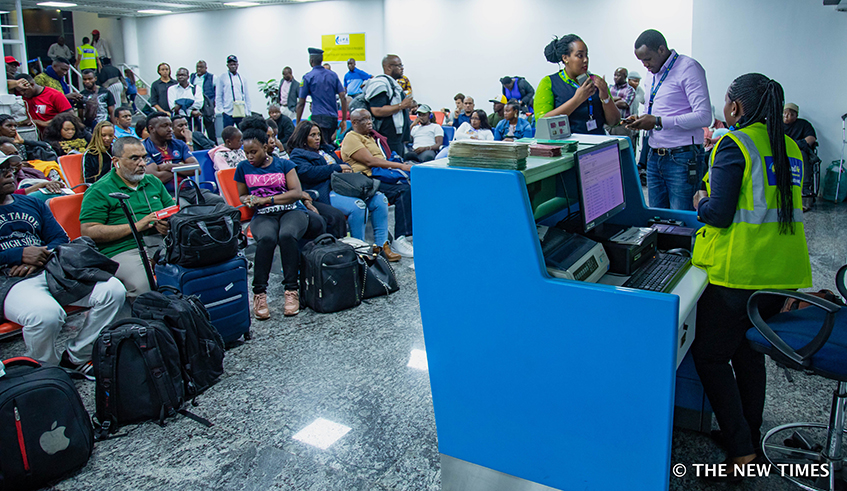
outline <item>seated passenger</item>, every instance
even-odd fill
[[[327,215],[320,205],[337,208],[345,214],[352,237],[365,241],[365,230],[368,214],[372,214],[375,241],[374,250],[377,254],[383,247],[388,261],[399,261],[401,256],[392,251],[387,240],[388,236],[388,201],[382,193],[378,192],[366,201],[356,198],[339,195],[330,191],[332,173],[351,173],[353,168],[343,163],[335,153],[332,146],[323,144],[320,128],[314,123],[306,120],[299,123],[289,143],[291,150],[291,159],[297,166],[297,173],[305,190],[311,190],[317,192],[317,198],[314,203],[323,216]]]
[[[291,118],[283,114],[279,106],[274,104],[272,104],[268,109],[269,117],[276,123],[278,130],[277,140],[281,141],[284,144],[286,144],[295,131],[295,126]]]
[[[351,113],[352,131],[348,132],[342,143],[341,149],[342,159],[351,166],[354,172],[360,172],[371,177],[371,167],[394,168],[408,172],[412,169],[410,164],[387,161],[375,138],[373,128],[373,120],[369,112],[364,109],[357,109]],[[390,184],[381,181],[379,189],[395,207],[395,240],[390,244],[393,251],[405,257],[413,257],[413,247],[409,239],[412,237],[412,212],[411,185],[407,183]]]
[[[196,151],[209,150],[216,145],[210,140],[200,131],[192,131],[186,117],[181,115],[177,115],[172,118],[172,122],[174,130],[174,137],[187,145],[190,151]]]
[[[411,136],[413,140],[412,146],[413,150],[406,152],[404,159],[408,161],[411,160],[421,162],[425,162],[433,160],[443,144],[443,138],[444,132],[440,125],[433,123],[431,119],[431,109],[427,104],[418,105],[417,116],[416,120],[412,123],[411,132]]]
[[[14,156],[8,160],[12,167],[15,189],[14,194],[31,194],[41,189],[45,189],[45,191],[34,196],[44,201],[62,192],[65,185],[61,180],[55,181],[50,180],[43,172],[30,166],[20,158],[18,151],[18,147],[14,145],[14,141],[7,137],[0,137],[0,152],[6,156]]]
[[[146,123],[147,130],[149,134],[148,138],[143,141],[149,160],[146,171],[158,178],[165,184],[172,188],[173,172],[173,167],[182,164],[196,164],[198,160],[190,154],[190,150],[184,142],[173,137],[174,133],[172,122],[169,116],[162,112],[157,112],[148,116]],[[193,172],[189,172],[185,175],[193,175]]]
[[[506,104],[504,111],[504,119],[500,121],[494,131],[494,139],[500,141],[514,141],[523,138],[528,138],[532,137],[532,129],[530,123],[525,119],[519,117],[520,103],[511,101]]]
[[[147,129],[147,118],[143,117],[136,123],[135,130],[135,135],[131,135],[141,140],[145,140],[149,137],[149,133]]]
[[[24,161],[32,159],[46,161],[56,161],[57,157],[56,153],[48,143],[41,141],[24,140],[17,131],[17,125],[14,116],[10,114],[0,114],[0,137],[6,137],[12,139],[20,157]],[[54,176],[47,176],[53,180],[61,179],[60,175]]]
[[[128,297],[135,297],[150,290],[145,270],[125,215],[118,200],[109,196],[110,193],[120,192],[129,195],[127,204],[135,220],[136,229],[143,235],[148,251],[148,258],[162,243],[162,235],[167,233],[169,225],[167,220],[156,220],[155,212],[173,205],[174,201],[158,178],[145,172],[147,152],[142,142],[134,137],[125,137],[115,141],[112,146],[112,170],[92,185],[84,194],[80,215],[81,233],[92,238],[102,253],[121,265],[115,275],[126,287]]]
[[[77,116],[72,113],[69,112],[60,114],[53,118],[44,131],[43,135],[45,141],[51,145],[58,156],[83,153],[91,139],[91,135]]]
[[[228,126],[220,133],[224,143],[211,149],[208,154],[209,158],[213,161],[214,169],[217,171],[229,168],[234,168],[242,161],[246,160],[246,156],[242,148],[242,132],[235,126]]]
[[[14,78],[19,81],[24,80],[29,83],[23,87],[20,86],[15,89],[17,94],[21,96],[26,103],[28,113],[34,125],[41,131],[59,114],[72,110],[72,106],[68,100],[61,92],[54,89],[36,84],[31,76],[23,73],[18,73]]]
[[[462,104],[462,110],[457,112],[454,118],[453,125],[455,128],[459,128],[462,124],[469,121],[475,109],[474,99],[471,97],[465,97]],[[457,105],[458,107],[458,100]]]
[[[471,114],[469,122],[463,123],[456,131],[455,136],[455,140],[473,139],[478,140],[494,140],[493,132],[491,127],[488,123],[488,118],[483,110],[476,110]]]
[[[817,145],[816,134],[815,130],[809,121],[798,117],[799,113],[799,105],[789,102],[784,105],[783,118],[785,134],[795,141],[803,154],[804,165],[802,193],[804,197],[811,197],[813,194],[813,163],[817,158],[814,152]],[[804,201],[804,211],[808,211],[811,206],[811,200],[808,199]]]
[[[121,106],[114,110],[114,123],[115,139],[127,136],[137,137],[132,127],[132,110],[127,106]]]
[[[290,159],[284,145],[286,143],[278,138],[279,133],[279,129],[276,123],[271,117],[265,120],[268,127],[268,135],[269,141],[268,146],[268,150],[272,155],[282,159]]]
[[[3,233],[0,237],[0,264],[6,273],[0,281],[0,290],[3,296],[3,317],[22,326],[27,355],[47,365],[57,365],[93,380],[91,361],[92,346],[102,329],[111,323],[124,302],[125,289],[115,277],[95,283],[92,290],[73,305],[91,308],[81,328],[68,343],[65,351],[56,348],[57,337],[65,321],[65,311],[49,291],[44,267],[56,246],[68,242],[68,238],[45,204],[31,197],[13,194],[15,187],[11,163],[17,156],[0,159],[0,219],[4,224]]]
[[[112,157],[110,153],[114,139],[115,127],[109,121],[104,121],[99,123],[95,126],[92,138],[83,156],[83,182],[92,184],[107,174],[112,169]]]
[[[311,195],[302,191],[294,163],[267,154],[265,148],[268,141],[267,133],[258,128],[248,127],[243,131],[243,145],[247,160],[238,164],[234,177],[242,204],[257,210],[250,225],[256,243],[253,284],[253,311],[257,320],[265,320],[271,317],[266,293],[275,250],[279,248],[283,270],[284,304],[284,316],[292,316],[299,313],[299,278],[300,256],[297,243],[302,238],[315,238],[316,234],[309,234],[310,218],[306,211],[297,208],[297,202],[302,201],[306,208],[315,213]]]

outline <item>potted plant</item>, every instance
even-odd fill
[[[276,79],[271,79],[265,82],[259,81],[258,86],[265,96],[268,102],[268,107],[272,104],[277,104],[279,101],[279,81]]]
[[[148,95],[149,90],[147,86],[142,80],[138,79],[137,78],[135,82],[137,90],[137,94],[140,95],[144,96]]]

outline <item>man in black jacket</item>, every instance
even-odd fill
[[[804,198],[803,208],[805,212],[809,208],[812,200],[808,199],[813,194],[812,185],[814,162],[818,158],[814,152],[814,150],[817,145],[815,130],[809,121],[798,117],[799,111],[799,105],[789,102],[784,105],[783,119],[785,134],[794,140],[797,144],[803,155],[804,165],[804,177],[802,191]]]
[[[0,159],[0,271],[0,295],[2,299],[3,317],[22,326],[27,355],[47,365],[57,365],[91,380],[93,376],[91,361],[92,347],[101,330],[112,322],[125,301],[125,290],[121,282],[114,277],[88,285],[91,289],[69,305],[91,307],[82,327],[69,341],[65,352],[56,348],[56,339],[65,321],[66,313],[49,288],[47,273],[44,268],[57,246],[68,242],[68,237],[51,213],[45,203],[34,197],[14,194],[15,188],[11,165],[14,155]]]
[[[291,119],[296,119],[296,108],[299,95],[300,83],[294,78],[290,67],[286,67],[282,70],[283,78],[280,82],[279,94],[280,100],[280,108],[282,113]]]

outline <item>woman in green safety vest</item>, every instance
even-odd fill
[[[724,115],[732,130],[718,141],[712,153],[703,188],[693,199],[699,220],[706,224],[697,233],[692,263],[708,272],[709,284],[698,302],[696,336],[691,349],[695,365],[720,427],[714,437],[726,448],[728,464],[746,464],[761,456],[761,428],[766,382],[764,355],[753,351],[746,339],[746,331],[752,327],[746,312],[747,301],[754,292],[764,288],[797,289],[811,286],[811,270],[803,223],[801,191],[802,181],[802,154],[794,141],[784,135],[782,115],[784,99],[782,85],[760,73],[742,75],[733,81],[726,93]],[[762,302],[761,312],[764,319],[779,312],[784,300],[772,296],[770,302]],[[727,475],[713,480],[739,480],[729,465]]]

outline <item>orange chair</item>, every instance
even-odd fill
[[[54,197],[47,202],[50,209],[57,221],[67,234],[70,241],[81,236],[81,225],[79,219],[83,194],[74,194]]]
[[[240,209],[242,223],[250,220],[254,214],[254,209],[245,206],[241,203],[236,183],[234,180],[235,168],[230,168],[217,171],[215,176],[221,196],[225,199],[228,204],[232,206]],[[245,235],[249,238],[253,237],[248,225],[245,230]]]
[[[59,165],[62,172],[65,183],[77,193],[82,194],[86,190],[85,186],[78,186],[83,183],[83,154],[75,154],[73,155],[66,155],[59,158]]]
[[[440,111],[435,111],[434,114],[436,119],[436,123],[440,125],[442,125],[445,117],[444,113]]]
[[[342,157],[341,154],[341,150],[339,149],[335,151],[335,152],[339,159],[343,158]]]

